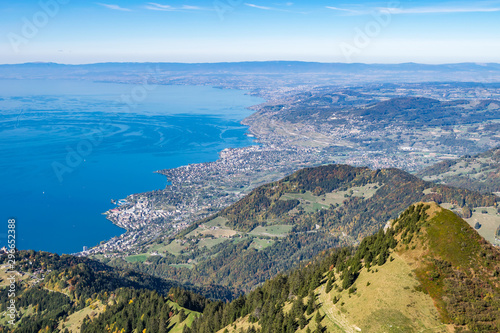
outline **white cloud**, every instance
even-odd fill
[[[331,6],[326,6],[327,10],[328,9],[339,11],[347,12],[355,14],[361,13],[360,11],[344,8],[335,7]]]
[[[306,14],[306,13],[292,10],[279,8],[273,7],[263,6],[250,3],[244,3],[246,6],[258,9],[270,11],[275,11],[292,13],[301,14]],[[293,6],[293,3],[292,2],[288,2],[283,6],[289,7]],[[282,6],[284,5],[279,5]]]
[[[204,9],[198,6],[184,5],[180,8],[188,10],[202,10]]]
[[[269,7],[256,5],[255,4],[245,3],[245,5],[253,8],[256,8],[264,10],[277,10],[277,9]]]
[[[198,6],[187,5],[183,5],[179,7],[175,7],[170,5],[165,5],[157,3],[155,3],[149,2],[145,7],[146,9],[160,11],[180,11],[201,10],[208,10]]]
[[[436,13],[437,14],[442,13],[446,14],[447,13],[462,13],[485,12],[496,12],[500,11],[500,8],[492,8],[470,7],[421,7],[419,8],[376,8],[379,10],[385,10],[390,12],[393,14],[432,14]]]
[[[109,9],[121,11],[131,11],[131,9],[121,7],[118,5],[114,4],[110,4],[98,3],[100,5]]]
[[[395,7],[379,7],[369,8],[362,10],[358,10],[350,8],[343,8],[339,7],[327,6],[325,8],[332,10],[344,12],[353,15],[365,15],[375,12],[373,11],[384,12],[388,12],[395,15],[400,14],[443,14],[464,13],[485,12],[483,13],[492,12],[496,12],[500,11],[500,7],[488,7],[484,6],[482,7],[477,5],[474,7],[457,6],[441,7],[415,7],[411,8]]]
[[[145,8],[147,9],[161,11],[175,11],[176,9],[169,5],[164,5],[156,3],[148,3]]]
[[[153,10],[157,10],[167,12],[172,12],[176,10],[176,9],[171,6],[167,5],[161,5],[157,3],[150,2],[150,3],[145,6],[146,9]]]

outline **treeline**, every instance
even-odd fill
[[[299,327],[303,328],[311,322],[305,318],[310,315],[320,307],[316,300],[315,289],[325,283],[328,292],[335,288],[339,290],[351,288],[355,282],[362,268],[385,264],[388,259],[390,252],[397,244],[392,231],[386,233],[382,230],[375,235],[368,237],[362,242],[357,250],[350,248],[334,249],[324,253],[311,262],[287,275],[280,275],[266,282],[255,290],[241,297],[230,303],[215,302],[206,307],[203,315],[193,322],[192,328],[185,328],[183,333],[212,333],[232,324],[236,319],[249,316],[249,321],[256,324],[253,328],[249,328],[248,332],[274,333],[287,332],[295,332]],[[324,332],[319,319],[315,322],[315,332]],[[291,311],[283,311],[286,302],[293,302]],[[337,282],[334,272],[338,273],[339,279]]]
[[[140,291],[126,288],[117,290],[114,294],[110,305],[107,306],[106,311],[101,314],[95,319],[85,318],[81,328],[81,333],[108,332],[145,332],[166,333],[170,331],[175,324],[179,324],[185,321],[188,315],[184,309],[169,304],[169,301],[180,302],[184,308],[189,307],[194,311],[203,311],[206,305],[210,302],[199,295],[194,294],[178,288],[172,289],[167,298],[153,291]],[[178,316],[178,320],[174,323],[172,320],[174,316]]]
[[[0,325],[0,332],[7,331],[16,333],[47,332],[59,332],[58,326],[60,322],[64,322],[68,316],[88,306],[97,300],[107,305],[110,295],[114,295],[115,290],[128,290],[127,292],[141,295],[154,292],[157,296],[151,298],[158,298],[158,292],[164,300],[169,299],[184,308],[201,312],[209,302],[200,292],[212,296],[219,296],[226,301],[234,298],[233,294],[226,288],[219,287],[205,288],[189,286],[198,293],[181,288],[179,283],[167,281],[159,278],[127,270],[121,271],[97,262],[94,266],[92,260],[67,256],[60,256],[44,252],[24,251],[19,251],[17,269],[35,266],[34,273],[46,274],[44,279],[36,285],[32,286],[27,282],[16,282],[15,306],[21,314],[15,319],[18,324],[12,331],[10,325]],[[0,292],[0,312],[5,312],[11,300],[9,296],[9,288],[2,288]],[[52,271],[37,271],[46,267],[60,268]],[[151,322],[147,320],[144,322],[145,328],[150,326]],[[160,321],[155,321],[154,325],[159,325]],[[33,259],[38,261],[30,264]],[[96,270],[103,267],[105,270]],[[25,266],[25,260],[29,266]]]
[[[66,254],[60,255],[53,253],[41,251],[27,250],[16,251],[16,269],[20,271],[32,273],[38,270],[57,270],[77,265],[83,263],[94,270],[101,271],[112,270],[112,268],[99,261],[94,260],[83,257],[78,257]],[[0,255],[0,263],[4,263],[8,260],[7,256]]]
[[[22,308],[26,311],[31,310],[31,315],[16,318],[17,325],[12,332],[17,333],[27,333],[38,332],[42,329],[49,328],[48,332],[53,332],[57,331],[59,321],[80,308],[78,305],[71,301],[69,297],[63,294],[56,292],[52,292],[41,287],[26,288],[20,284],[16,284],[16,290],[15,303],[17,310]],[[7,311],[7,307],[10,303],[11,298],[7,296],[10,291],[6,288],[0,290],[0,312]],[[0,325],[0,331],[9,331],[12,326],[8,325],[4,326]]]
[[[328,222],[321,224],[327,226],[347,226],[343,231],[349,234],[353,234],[360,239],[378,230],[387,220],[396,218],[399,213],[414,202],[422,201],[449,202],[464,207],[492,206],[499,198],[491,194],[481,194],[476,192],[439,185],[424,181],[399,169],[391,169],[373,170],[345,165],[330,165],[300,170],[280,181],[261,186],[236,203],[215,215],[228,219],[227,226],[242,231],[249,231],[259,225],[269,224],[269,219],[281,224],[304,225],[304,221],[315,221],[322,214],[332,215]],[[287,213],[296,206],[296,202],[291,202],[280,200],[283,194],[310,191],[315,195],[320,195],[337,190],[347,190],[352,187],[363,186],[368,184],[379,184],[380,187],[372,198],[364,200],[355,198],[346,201],[343,206],[338,209],[332,206],[327,212],[311,213],[302,212],[292,217]],[[426,189],[432,189],[432,193],[428,194],[422,193]]]
[[[497,111],[487,107],[496,101],[487,99],[476,105],[471,105],[469,101],[464,100],[444,101],[421,97],[399,97],[385,101],[379,102],[372,106],[353,110],[351,114],[362,116],[363,120],[377,123],[400,122],[412,127],[423,126],[453,126],[459,124],[470,124],[483,122],[489,119],[496,119],[497,115]]]
[[[488,106],[499,101],[485,99],[476,105],[472,105],[467,100],[442,101],[434,99],[421,97],[399,97],[384,101],[377,100],[370,96],[351,91],[344,91],[343,94],[319,94],[311,97],[304,94],[299,101],[285,108],[280,106],[268,106],[263,108],[263,112],[267,111],[272,113],[271,118],[283,121],[313,125],[322,125],[326,123],[332,126],[347,123],[349,116],[362,117],[363,121],[370,124],[375,131],[378,126],[383,126],[390,122],[398,122],[410,127],[435,126],[453,126],[459,124],[472,124],[497,119],[498,115],[497,110]],[[346,100],[346,95],[357,96]],[[332,114],[342,116],[332,118]]]
[[[40,270],[46,275],[42,284],[53,290],[66,292],[74,299],[85,298],[93,294],[103,291],[112,291],[118,288],[127,288],[155,290],[166,295],[171,288],[180,287],[191,290],[208,298],[230,300],[237,296],[238,292],[230,288],[215,284],[208,284],[202,287],[196,286],[186,279],[186,284],[174,281],[132,270],[133,267],[126,267],[122,266],[118,269],[98,261],[82,257],[67,255],[60,256],[56,254],[41,251],[21,250],[16,253],[16,264],[15,269],[21,272],[33,273]],[[6,261],[6,256],[0,256],[0,262]]]
[[[327,293],[333,290],[355,292],[357,279],[362,269],[374,270],[392,260],[391,255],[394,251],[406,251],[419,247],[427,249],[428,253],[425,261],[418,264],[426,267],[416,269],[416,275],[422,284],[421,289],[432,297],[437,297],[436,304],[444,304],[442,315],[445,322],[453,324],[458,332],[497,332],[500,328],[500,252],[485,241],[463,221],[450,212],[443,212],[430,219],[428,215],[429,205],[420,204],[411,206],[398,217],[386,232],[382,230],[364,239],[357,248],[348,247],[331,249],[323,252],[310,262],[303,263],[296,269],[286,274],[279,274],[247,294],[239,297],[231,302],[210,301],[194,293],[178,288],[172,288],[165,296],[153,291],[122,288],[111,294],[104,292],[92,295],[91,299],[107,304],[107,309],[94,320],[86,319],[82,327],[82,332],[142,332],[168,332],[174,323],[173,319],[184,323],[183,333],[211,333],[233,324],[239,318],[247,317],[249,324],[246,333],[294,332],[300,328],[316,333],[325,331],[318,310],[321,306],[317,301],[316,289],[324,284]],[[52,312],[59,318],[64,318],[73,306],[67,297],[59,293],[51,293],[41,288],[28,294],[23,302],[27,304],[41,303],[38,308],[45,312],[44,319],[50,319]],[[188,326],[185,320],[188,314],[171,305],[169,301],[175,302],[184,308],[203,313]],[[441,288],[438,294],[433,293],[436,288]],[[0,300],[8,296],[0,294]],[[457,245],[463,250],[455,251]],[[333,303],[341,300],[335,297]],[[444,241],[443,234],[449,236]],[[56,325],[50,323],[42,322],[47,325]],[[33,329],[39,326],[28,326]]]
[[[229,300],[234,299],[236,294],[231,289],[215,285],[209,285],[202,287],[171,281],[126,269],[117,269],[93,260],[66,255],[60,256],[56,254],[23,250],[16,253],[16,270],[25,274],[45,274],[44,279],[35,286],[31,286],[26,282],[16,282],[16,294],[15,299],[17,309],[23,309],[23,314],[18,326],[13,332],[37,332],[43,329],[48,332],[56,332],[58,323],[73,313],[82,309],[88,305],[88,300],[99,298],[120,288],[127,288],[133,290],[153,290],[165,296],[170,296],[184,307],[198,311],[202,311],[207,301],[204,296],[216,299]],[[0,289],[0,311],[5,312],[10,300],[8,296],[9,288]],[[8,326],[0,325],[0,332],[9,331]],[[6,256],[0,256],[3,262]]]
[[[228,219],[227,226],[238,230],[247,232],[271,219],[287,222],[287,213],[300,203],[296,200],[280,200],[281,196],[286,193],[296,193],[308,191],[313,191],[315,195],[319,195],[333,191],[342,187],[362,186],[370,182],[371,171],[367,168],[358,168],[345,165],[330,165],[303,169],[279,181],[264,185],[255,189],[244,198],[215,215],[214,217],[224,217]],[[366,175],[369,177],[362,177]]]

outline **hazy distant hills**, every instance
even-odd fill
[[[463,100],[441,101],[436,99],[423,97],[397,97],[379,101],[370,96],[347,91],[346,93],[328,94],[308,97],[305,93],[299,104],[284,107],[264,106],[259,113],[250,117],[266,116],[272,119],[293,123],[310,124],[318,127],[333,124],[342,125],[348,123],[350,119],[355,119],[360,123],[364,122],[370,123],[373,128],[384,124],[403,125],[410,128],[415,127],[436,126],[454,126],[462,124],[471,124],[480,123],[490,120],[498,119],[500,111],[500,101],[494,100],[481,100],[477,101]],[[354,102],[351,97],[352,95],[357,98]]]
[[[483,193],[500,192],[500,146],[486,152],[473,156],[468,155],[456,160],[447,160],[432,166],[421,171],[418,175],[424,179],[447,185],[478,191]],[[491,124],[485,126],[495,126],[499,128],[498,124]]]
[[[24,69],[55,70],[66,70],[83,69],[91,71],[101,71],[112,70],[116,71],[143,70],[149,67],[153,68],[157,66],[163,70],[176,71],[221,72],[274,73],[295,73],[299,72],[310,73],[335,72],[339,71],[350,72],[372,70],[409,71],[440,71],[444,72],[463,71],[500,71],[500,64],[494,63],[464,63],[436,65],[412,63],[390,64],[339,63],[325,63],[293,61],[250,61],[248,62],[230,62],[208,63],[182,63],[160,62],[150,63],[116,62],[74,65],[51,63],[36,62],[19,64],[6,64],[0,65],[0,70],[11,69],[20,70]]]
[[[196,74],[203,75],[279,75],[302,74],[337,75],[351,74],[355,75],[372,76],[375,80],[396,81],[407,79],[422,81],[444,81],[448,80],[461,81],[467,80],[489,82],[500,79],[500,64],[492,63],[483,64],[475,63],[466,63],[435,65],[411,63],[393,64],[330,63],[301,62],[297,61],[266,61],[260,62],[197,63],[102,63],[79,65],[70,65],[51,63],[0,64],[0,78],[79,78],[92,79],[96,77],[123,75],[143,75],[148,72],[157,74],[176,73],[180,75]]]

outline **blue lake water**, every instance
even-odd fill
[[[247,129],[238,122],[252,113],[246,107],[260,103],[261,99],[247,95],[241,91],[194,86],[149,86],[145,89],[138,85],[55,80],[0,80],[0,216],[2,228],[0,232],[0,246],[6,245],[7,219],[16,218],[16,244],[19,249],[32,249],[63,253],[73,253],[81,250],[83,246],[91,246],[125,232],[104,218],[102,213],[113,207],[110,200],[123,198],[130,194],[164,188],[168,180],[154,171],[188,164],[217,160],[219,150],[226,148],[252,145],[252,139],[244,135]]]

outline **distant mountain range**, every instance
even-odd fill
[[[262,62],[240,62],[206,63],[101,63],[92,64],[71,65],[52,63],[40,63],[8,64],[0,65],[0,78],[42,78],[46,77],[55,78],[73,78],[77,77],[91,79],[96,76],[123,74],[143,75],[147,73],[167,73],[213,75],[241,74],[266,75],[313,74],[325,75],[358,74],[375,76],[393,73],[404,73],[403,78],[409,75],[414,78],[427,81],[464,80],[476,81],[473,76],[464,75],[464,73],[475,73],[479,81],[487,82],[500,77],[500,64],[494,63],[464,63],[435,65],[411,63],[393,64],[334,63],[325,63],[290,61],[264,61]],[[390,81],[401,80],[398,76],[392,76]]]

